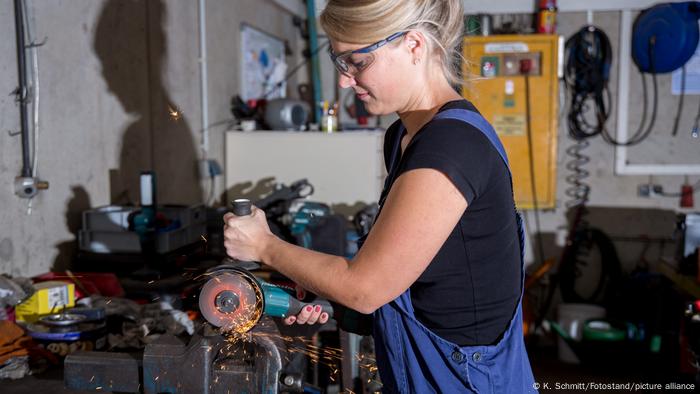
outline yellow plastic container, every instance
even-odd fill
[[[35,292],[29,299],[18,305],[15,309],[16,321],[21,322],[32,323],[38,320],[42,316],[52,313],[59,313],[62,309],[75,306],[75,297],[74,284],[60,281],[48,281],[34,284]]]

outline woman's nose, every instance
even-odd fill
[[[338,83],[340,88],[349,88],[355,85],[355,81],[354,77],[349,76],[343,73],[340,73]]]

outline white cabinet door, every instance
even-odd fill
[[[225,136],[226,152],[225,180],[228,200],[243,197],[254,199],[269,191],[273,181],[287,184],[306,177],[316,190],[310,199],[333,205],[345,205],[354,206],[360,203],[366,204],[378,201],[385,175],[382,150],[384,133],[375,131],[359,131],[335,133],[258,131],[250,132],[228,131]]]

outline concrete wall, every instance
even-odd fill
[[[204,201],[210,184],[198,180],[195,161],[202,157],[199,64],[198,8],[197,1],[127,0],[79,0],[61,1],[27,0],[29,20],[39,41],[46,37],[46,44],[39,49],[40,79],[40,139],[38,145],[38,176],[50,182],[50,188],[32,200],[29,214],[28,201],[17,198],[13,191],[13,180],[21,171],[20,137],[9,137],[6,130],[19,130],[19,109],[10,93],[17,87],[13,0],[0,0],[0,63],[0,224],[0,273],[31,275],[67,266],[75,251],[75,233],[80,225],[80,211],[111,203],[125,204],[138,202],[138,174],[143,169],[154,169],[158,176],[158,198],[161,203],[189,204]],[[231,119],[229,99],[239,90],[239,29],[242,21],[287,40],[294,56],[288,58],[289,65],[299,62],[299,37],[289,13],[272,1],[232,0],[208,0],[205,7],[208,15],[207,40],[209,59],[209,124]],[[211,138],[207,155],[223,164],[223,126],[210,128]],[[296,80],[291,80],[290,89],[296,89]]]

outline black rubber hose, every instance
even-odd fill
[[[20,106],[20,119],[22,150],[22,177],[32,177],[29,147],[29,133],[28,124],[27,101],[26,64],[25,52],[24,30],[24,21],[22,0],[14,0],[15,27],[16,33],[17,59],[19,87],[17,96]]]
[[[569,303],[596,303],[605,305],[609,304],[622,277],[622,271],[621,264],[612,240],[601,230],[593,228],[579,230],[573,235],[571,247],[560,263],[559,274],[560,289],[563,301]],[[584,296],[576,292],[575,286],[578,279],[581,275],[580,270],[585,268],[588,262],[581,258],[581,254],[594,247],[598,249],[601,259],[601,267],[600,276],[593,294],[589,296]]]

